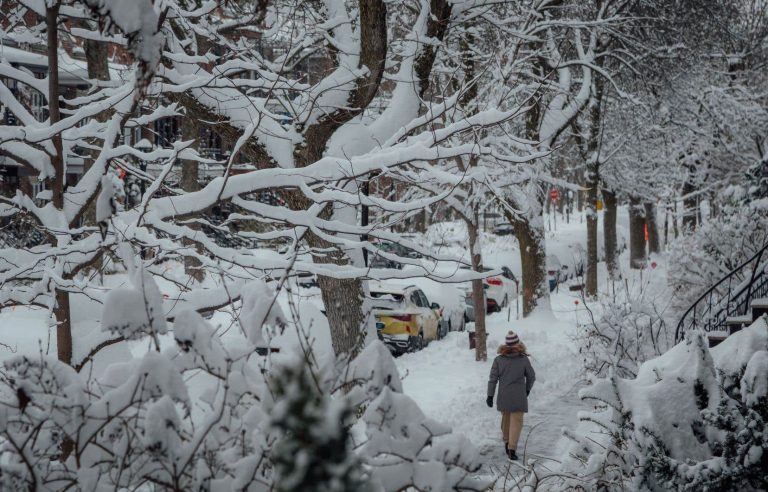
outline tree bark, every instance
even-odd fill
[[[87,66],[88,78],[94,80],[109,81],[110,77],[108,66],[108,53],[107,44],[103,42],[89,39],[84,40],[84,49]],[[86,225],[96,225],[96,202],[94,199],[87,207],[84,213],[83,218]],[[92,167],[94,160],[98,157],[99,151],[94,149],[84,161],[84,174]],[[99,121],[105,121],[107,112],[103,112],[95,117]],[[95,268],[98,269],[101,264],[100,260]]]
[[[632,197],[630,200],[629,212],[630,228],[630,267],[633,269],[641,269],[645,268],[647,255],[646,250],[645,227],[646,222],[645,217],[644,208],[639,199]]]
[[[475,318],[475,339],[476,361],[487,361],[487,335],[485,323],[486,313],[487,308],[485,299],[483,282],[482,279],[472,280],[472,287]],[[479,231],[477,226],[478,220],[478,215],[476,211],[473,216],[474,222],[470,221],[466,221],[468,232],[469,243],[472,267],[473,271],[478,272],[482,272],[483,270]]]
[[[661,244],[657,221],[657,208],[655,204],[649,202],[644,204],[645,211],[645,215],[648,233],[648,244],[649,254],[657,254],[661,252]]]
[[[597,164],[591,164],[588,168],[586,179],[586,208],[587,244],[586,279],[586,296],[593,297],[597,296],[598,286],[598,222],[597,209],[599,178],[599,169]]]
[[[674,200],[673,226],[674,238],[677,239],[679,235],[679,228],[678,223],[679,225],[678,206],[678,200],[674,198]]]
[[[609,279],[614,280],[618,280],[621,276],[618,259],[617,228],[617,201],[616,194],[611,190],[603,188],[602,192],[604,203],[603,228],[605,256],[606,265]]]
[[[384,73],[387,50],[386,4],[380,0],[360,3],[360,20],[361,46],[359,66],[367,69],[367,75],[359,80],[346,108],[342,108],[322,119],[307,129],[304,135],[304,145],[295,149],[294,157],[298,167],[304,167],[323,158],[328,141],[338,128],[364,110],[376,94]],[[337,279],[318,275],[318,281],[331,332],[332,344],[336,355],[356,356],[362,348],[371,322],[364,307],[365,289],[361,279]],[[348,255],[314,234],[308,233],[307,242],[315,251],[333,250],[325,255],[313,254],[313,261],[322,264],[348,265],[352,263]],[[312,204],[303,196],[293,193],[292,207],[309,208]],[[333,207],[326,207],[323,213],[326,219],[333,214]]]
[[[58,23],[59,3],[54,3],[46,9],[47,51],[49,68],[48,77],[48,100],[50,125],[54,125],[60,121],[59,96],[58,49],[59,44],[58,35]],[[55,289],[55,307],[53,311],[57,324],[57,355],[59,360],[70,365],[72,361],[72,333],[69,294],[66,290]],[[60,132],[52,137],[54,153],[51,157],[55,173],[51,183],[52,201],[53,206],[59,210],[63,210],[64,202],[65,168],[64,163],[62,138]]]
[[[696,227],[698,211],[698,199],[693,195],[696,191],[696,188],[690,177],[684,183],[682,192],[684,196],[683,203],[683,210],[682,227],[684,231],[693,231]]]
[[[182,159],[181,188],[188,193],[200,190],[199,177],[199,163],[194,160]],[[199,122],[195,118],[187,117],[183,117],[181,123],[182,137],[184,141],[194,140],[199,142],[200,132]],[[184,256],[185,273],[195,280],[201,282],[205,276],[205,271],[201,268],[202,264],[195,256]],[[185,240],[184,244],[191,247],[195,247],[195,243],[191,241]],[[197,224],[193,224],[188,227],[195,230],[201,229]]]
[[[597,206],[600,178],[600,133],[602,125],[602,116],[603,78],[598,76],[593,82],[590,100],[588,105],[585,140],[583,144],[585,163],[586,208],[587,238],[586,295],[590,297],[596,297],[598,289],[598,224]]]
[[[516,220],[509,220],[514,223],[520,249],[522,273],[522,291],[523,297],[522,301],[523,317],[528,316],[539,306],[541,298],[546,302],[548,298],[549,288],[547,284],[546,269],[546,250],[543,218],[540,217],[532,221]]]

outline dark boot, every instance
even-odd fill
[[[518,458],[516,454],[516,450],[507,448],[507,454],[508,458],[510,461],[514,461],[518,460]]]

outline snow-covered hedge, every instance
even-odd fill
[[[131,288],[123,289],[128,302],[108,295],[103,328],[129,339],[153,340],[145,354],[127,362],[111,363],[103,373],[79,372],[49,356],[19,356],[6,361],[0,373],[0,490],[139,490],[280,491],[297,490],[336,491],[346,490],[395,491],[416,487],[420,490],[484,490],[488,484],[473,477],[480,466],[478,453],[468,441],[426,417],[409,397],[403,394],[400,379],[389,351],[378,340],[366,348],[355,360],[318,362],[307,339],[303,353],[283,354],[271,362],[257,354],[254,333],[245,334],[237,343],[224,343],[209,323],[193,310],[184,311],[175,318],[173,325],[159,324],[154,313],[159,294],[152,279],[136,268]],[[250,299],[261,323],[280,320],[273,312],[268,317],[270,295]],[[172,332],[176,345],[163,350],[157,336]]]
[[[709,349],[702,334],[695,333],[660,357],[642,364],[635,379],[623,379],[614,375],[596,380],[580,396],[595,405],[595,411],[581,414],[578,430],[566,434],[574,440],[564,462],[559,484],[581,490],[594,490],[602,487],[638,490],[765,490],[768,486],[768,428],[768,323],[764,317],[748,328],[730,337],[713,349]]]
[[[768,242],[768,199],[761,199],[746,201],[746,189],[731,187],[718,198],[722,203],[720,213],[701,224],[697,229],[681,236],[670,244],[668,280],[674,291],[674,307],[681,312],[688,308],[696,299],[713,285],[753,255]],[[742,275],[733,279],[733,288],[746,278]],[[724,285],[719,295],[726,295],[728,285]],[[751,269],[744,274],[750,275]]]

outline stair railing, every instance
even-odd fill
[[[676,343],[682,341],[686,332],[690,330],[701,329],[707,332],[718,331],[725,331],[727,318],[734,316],[744,316],[749,312],[751,301],[757,298],[768,296],[768,263],[764,259],[768,259],[768,243],[751,257],[721,279],[700,296],[688,309],[681,318],[676,328],[675,337]],[[747,273],[748,267],[752,267],[749,276],[733,287],[733,282],[741,275]]]

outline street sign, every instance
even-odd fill
[[[556,202],[559,196],[558,190],[556,189],[552,189],[549,194],[550,198],[552,202]]]

